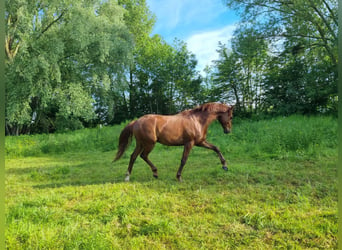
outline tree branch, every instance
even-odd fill
[[[64,10],[60,15],[49,24],[44,28],[37,38],[38,39],[54,24],[60,20],[63,16],[65,14],[66,10]]]
[[[336,26],[338,26],[338,22],[337,17],[336,15],[330,7],[328,3],[327,4],[326,0],[322,0],[326,7],[330,13],[334,22]]]
[[[14,49],[13,48],[14,37],[9,34],[7,34],[5,40],[5,51],[8,59],[11,60],[15,57],[19,49],[19,41]],[[11,33],[15,34],[17,26],[16,23],[16,18],[14,24],[12,21],[12,16],[10,15],[8,16],[7,25],[8,27],[13,26],[12,29]],[[10,29],[9,27],[8,29]]]
[[[314,4],[311,0],[309,0],[310,2],[311,7],[312,7],[322,20],[325,25],[330,32],[334,39],[337,40],[337,36],[330,26],[328,22],[324,16],[321,12]]]
[[[319,23],[318,23],[313,20],[313,24],[316,25],[318,31],[324,44],[323,46],[326,50],[332,61],[334,65],[337,65],[337,60],[327,41],[329,40],[327,39],[326,39],[324,30],[322,28]]]
[[[16,55],[18,52],[20,46],[18,43],[14,50],[12,47],[13,42],[13,38],[11,38],[8,36],[7,35],[5,42],[5,49],[7,57],[9,60],[13,60],[13,59]]]

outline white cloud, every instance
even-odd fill
[[[202,32],[195,34],[186,39],[187,46],[188,50],[195,54],[198,61],[198,68],[201,72],[207,65],[211,65],[213,60],[218,60],[218,55],[217,51],[219,42],[221,42],[224,44],[228,44],[230,39],[231,39],[234,31],[237,25],[233,25],[229,25],[220,29],[210,31]]]
[[[198,61],[198,70],[202,71],[207,65],[211,65],[213,60],[219,59],[217,51],[219,42],[227,44],[231,38],[236,26],[234,23],[238,22],[236,15],[226,7],[223,0],[146,0],[151,11],[156,14],[157,18],[156,24],[154,28],[154,33],[160,35],[171,45],[175,37],[186,42],[188,50],[195,54]]]

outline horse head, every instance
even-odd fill
[[[217,118],[221,125],[223,129],[225,134],[230,133],[232,129],[232,124],[233,114],[234,106],[226,106],[227,108],[221,112],[218,112],[218,114]]]

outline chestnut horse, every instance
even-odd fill
[[[170,146],[177,146],[184,145],[184,150],[180,166],[177,173],[177,180],[182,181],[181,176],[182,170],[187,160],[190,151],[194,145],[210,149],[214,151],[218,154],[224,170],[228,170],[225,159],[218,148],[206,141],[206,136],[209,125],[217,119],[223,127],[224,133],[229,133],[232,127],[233,107],[225,104],[215,103],[207,103],[190,110],[186,110],[175,115],[160,115],[150,114],[143,116],[137,120],[129,123],[122,131],[120,135],[118,151],[114,160],[115,161],[121,157],[127,148],[134,134],[136,141],[136,146],[134,151],[131,155],[127,173],[125,180],[129,181],[134,162],[139,154],[144,161],[149,165],[155,178],[158,178],[158,174],[157,169],[149,159],[148,156],[157,142]]]

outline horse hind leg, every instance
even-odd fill
[[[125,179],[125,180],[127,183],[130,179],[130,177],[134,163],[137,157],[142,151],[143,150],[141,146],[137,144],[136,148],[135,149],[131,155],[129,164]]]
[[[149,154],[153,149],[155,145],[155,143],[150,143],[152,144],[145,145],[143,150],[140,156],[150,167],[153,173],[153,177],[158,178],[158,173],[157,169],[154,165],[149,159],[148,156]]]

